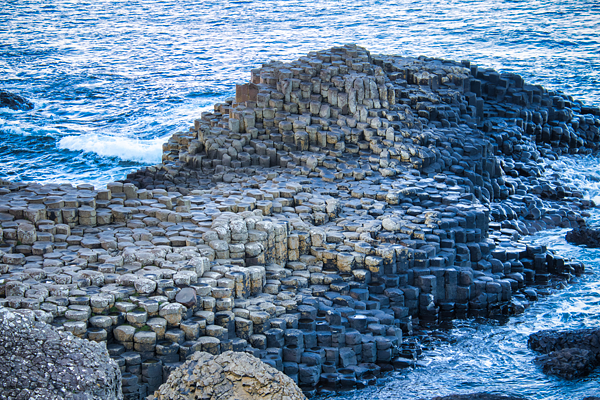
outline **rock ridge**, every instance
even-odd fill
[[[467,61],[376,55],[353,44],[311,53],[290,63],[271,62],[251,71],[251,81],[237,87],[236,95],[201,115],[187,131],[175,133],[163,147],[163,161],[99,189],[89,185],[6,183],[0,184],[0,305],[23,311],[76,336],[103,343],[121,370],[124,399],[140,399],[157,390],[173,371],[199,351],[215,356],[230,351],[247,352],[290,377],[307,395],[372,384],[382,372],[415,366],[421,350],[413,332],[457,319],[499,317],[521,312],[538,296],[532,285],[543,286],[581,274],[585,266],[520,240],[526,235],[551,227],[582,227],[593,203],[544,169],[562,154],[592,154],[598,150],[600,110],[539,86],[529,85],[519,76],[481,68]]]
[[[544,330],[531,334],[528,340],[529,347],[533,350],[543,354],[533,361],[540,366],[545,373],[555,375],[567,379],[572,379],[582,377],[587,375],[595,369],[600,363],[600,329],[590,328],[586,329],[581,329],[560,331],[556,330]]]

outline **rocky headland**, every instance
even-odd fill
[[[140,399],[157,390],[170,374],[190,358],[236,351],[249,353],[291,378],[310,398],[320,386],[324,391],[372,384],[382,371],[413,366],[421,349],[412,336],[415,327],[431,328],[456,318],[491,317],[519,312],[537,295],[533,287],[583,273],[583,264],[549,253],[545,247],[522,244],[519,238],[545,228],[585,226],[586,210],[595,205],[580,193],[562,184],[559,177],[544,175],[544,164],[566,154],[591,154],[598,149],[600,110],[539,86],[528,85],[520,76],[481,68],[468,62],[375,55],[354,44],[311,53],[290,63],[271,62],[251,71],[251,82],[237,87],[236,95],[201,115],[187,131],[175,133],[164,146],[163,163],[143,169],[103,188],[81,185],[4,182],[0,190],[0,305],[83,338],[104,344],[121,371],[124,399]]]

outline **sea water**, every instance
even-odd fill
[[[481,66],[522,75],[528,82],[564,92],[591,105],[600,105],[600,4],[593,0],[508,0],[298,1],[221,1],[97,0],[88,2],[69,0],[7,0],[0,2],[0,87],[34,101],[33,111],[14,111],[0,107],[0,178],[25,181],[91,183],[99,187],[141,167],[161,162],[162,144],[177,130],[185,130],[200,113],[235,93],[235,84],[248,81],[251,69],[270,59],[290,61],[311,51],[354,42],[376,53],[438,57],[458,60],[467,59]],[[393,373],[381,381],[379,385],[338,395],[339,399],[427,399],[437,395],[483,391],[521,395],[534,399],[577,399],[600,394],[599,372],[570,382],[544,375],[532,362],[535,354],[526,347],[528,334],[549,327],[564,329],[599,326],[600,302],[600,251],[569,245],[564,240],[565,230],[552,230],[527,239],[546,244],[560,254],[585,262],[589,272],[576,283],[541,299],[522,315],[503,323],[457,322],[449,340],[433,342],[433,349],[424,352],[424,368]],[[556,173],[600,203],[598,159],[571,157],[552,164],[547,173]],[[600,212],[593,210],[590,225],[600,224]]]

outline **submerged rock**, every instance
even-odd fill
[[[596,248],[600,247],[600,230],[583,227],[573,229],[566,234],[566,240],[571,243],[579,245],[585,245],[591,248]]]
[[[71,333],[57,331],[47,324],[34,321],[33,310],[29,313],[13,312],[0,306],[0,382],[2,382],[2,398],[27,399],[80,399],[93,400],[122,399],[121,386],[121,374],[118,366],[109,356],[106,349],[103,345],[74,337]]]
[[[162,385],[154,395],[154,399],[164,400],[169,399],[237,399],[242,400],[259,399],[307,399],[292,379],[263,362],[259,359],[246,353],[228,351],[217,356],[204,352],[196,352],[181,366],[171,373],[166,383]]]
[[[22,111],[32,110],[34,107],[33,103],[21,96],[7,91],[0,88],[0,107],[7,107],[14,110],[24,110]]]

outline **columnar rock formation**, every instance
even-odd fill
[[[164,146],[163,161],[98,190],[89,185],[46,185],[11,183],[0,189],[1,252],[0,306],[31,310],[37,318],[91,340],[104,342],[122,370],[124,397],[137,398],[155,390],[180,363],[199,350],[215,355],[229,350],[249,352],[294,379],[309,396],[319,383],[330,389],[368,384],[383,370],[413,365],[420,348],[408,338],[416,323],[428,328],[444,320],[519,312],[536,293],[524,285],[549,283],[551,273],[565,279],[582,272],[583,266],[547,252],[544,247],[520,244],[520,236],[550,227],[584,226],[585,209],[594,205],[579,193],[563,186],[557,177],[544,175],[544,162],[563,154],[588,154],[597,149],[600,111],[543,88],[525,84],[520,76],[481,69],[467,62],[371,55],[367,50],[351,45],[314,53],[290,63],[271,62],[252,72],[251,82],[238,87],[236,98],[214,106],[214,112],[204,113],[187,132],[176,133]]]

